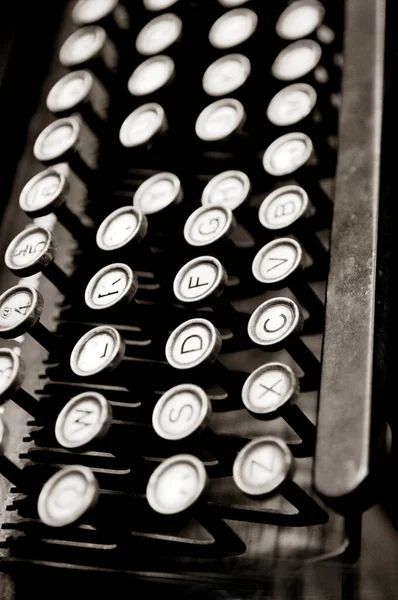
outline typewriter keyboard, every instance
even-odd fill
[[[68,3],[29,151],[31,177],[18,182],[18,203],[26,224],[10,235],[4,257],[11,283],[0,290],[0,398],[28,422],[18,457],[10,451],[14,424],[5,411],[0,429],[2,475],[12,483],[3,525],[2,549],[9,569],[30,565],[96,572],[123,572],[144,580],[190,583],[232,579],[265,582],[282,570],[291,574],[304,564],[345,553],[358,532],[358,518],[337,513],[314,487],[319,392],[322,379],[322,348],[342,98],[344,2],[307,0],[264,2],[260,0],[83,0]]]

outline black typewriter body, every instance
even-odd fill
[[[1,208],[0,333],[1,454],[0,459],[0,598],[53,597],[58,593],[104,597],[165,593],[180,598],[393,598],[396,582],[396,515],[392,328],[393,197],[396,190],[392,153],[397,48],[392,29],[397,10],[389,0],[245,0],[122,0],[74,0],[28,7],[24,18],[13,5],[5,10],[1,74],[2,120],[6,153]],[[57,81],[83,72],[91,91],[81,102],[62,106]],[[82,45],[66,44],[85,27],[92,30]],[[56,498],[55,476],[70,482]],[[100,422],[91,440],[84,438],[95,417]],[[52,181],[40,188],[45,169]],[[74,143],[58,153],[69,135]],[[135,226],[134,240],[124,232]],[[98,42],[96,53],[82,58]]]

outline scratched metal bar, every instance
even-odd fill
[[[331,245],[331,258],[327,292],[326,319],[318,422],[315,473],[315,489],[326,501],[342,512],[368,504],[374,454],[380,435],[382,419],[374,391],[375,376],[373,371],[377,284],[380,167],[383,96],[384,35],[386,0],[352,0],[346,4],[346,25],[343,85],[343,102],[340,117],[339,152]]]

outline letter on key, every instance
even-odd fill
[[[148,502],[152,509],[161,514],[167,515],[180,513],[192,507],[202,494],[207,484],[207,474],[203,463],[197,458],[188,454],[180,454],[167,459],[158,466],[152,474],[148,483],[146,493]]]
[[[146,217],[138,210],[134,207],[130,206],[126,206],[115,210],[106,217],[98,229],[96,236],[96,243],[101,250],[108,251],[116,250],[126,245],[131,241],[135,240],[137,244],[141,242],[147,234],[148,228],[148,223]]]
[[[115,305],[121,301],[128,304],[134,297],[138,288],[138,279],[129,266],[122,263],[114,263],[104,267],[95,274],[89,282],[85,291],[85,301],[88,307],[97,310],[109,308]]]
[[[278,188],[267,196],[263,201],[259,209],[259,219],[261,224],[266,228],[272,230],[279,230],[290,226],[303,216],[309,216],[311,212],[308,196],[304,189],[295,185],[291,185]]]
[[[73,372],[82,377],[87,377],[105,371],[111,371],[117,367],[121,360],[124,354],[125,345],[123,340],[117,330],[109,326],[99,326],[89,331],[78,341],[73,349],[70,360],[70,365]]]
[[[93,473],[88,467],[76,465],[67,467],[60,470],[56,473],[46,482],[41,491],[38,500],[38,511],[41,521],[45,524],[52,527],[62,527],[73,523],[79,520],[85,513],[96,505],[99,497],[99,485]]]
[[[233,211],[247,200],[251,190],[251,184],[247,175],[240,171],[231,170],[220,173],[211,179],[203,190],[201,200],[202,206],[211,205],[221,205]]]
[[[292,274],[304,269],[304,260],[302,248],[296,240],[286,237],[273,240],[260,249],[253,261],[252,268],[253,275],[258,281],[268,284],[274,284],[288,278]]]
[[[196,367],[206,361],[213,362],[217,359],[221,346],[221,335],[211,322],[204,319],[193,319],[183,323],[174,330],[167,341],[166,348],[166,358],[170,365],[177,369],[188,369]]]
[[[222,293],[227,281],[227,273],[219,261],[215,258],[211,256],[201,256],[190,261],[182,267],[175,277],[173,287],[176,298],[183,302],[197,302],[210,297],[216,298]]]
[[[180,440],[186,438],[194,433],[207,427],[211,411],[211,404],[205,392],[199,387],[193,384],[188,383],[175,386],[162,395],[155,406],[152,417],[152,422],[154,429],[159,436],[167,440]]]
[[[72,398],[64,407],[57,418],[55,429],[55,435],[57,440],[60,445],[68,449],[77,448],[81,448],[89,444],[94,440],[99,440],[106,436],[110,428],[112,419],[112,413],[111,406],[101,394],[97,392],[84,392]]]
[[[235,221],[230,210],[222,206],[203,206],[193,212],[187,220],[184,227],[184,238],[191,246],[203,246],[212,244],[224,238],[228,238],[235,226]]]
[[[274,492],[287,479],[291,472],[293,464],[291,453],[286,445],[279,439],[269,436],[265,436],[247,444],[238,454],[233,466],[233,475],[236,485],[245,493],[249,495],[255,496],[268,494]]]

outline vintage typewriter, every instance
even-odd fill
[[[391,309],[394,181],[392,120],[396,90],[395,7],[384,0],[75,0],[4,7],[1,83],[4,158],[2,174],[0,328],[0,442],[1,598],[52,597],[62,594],[143,598],[143,594],[166,593],[178,598],[394,598],[388,566],[396,559],[394,473]]]

